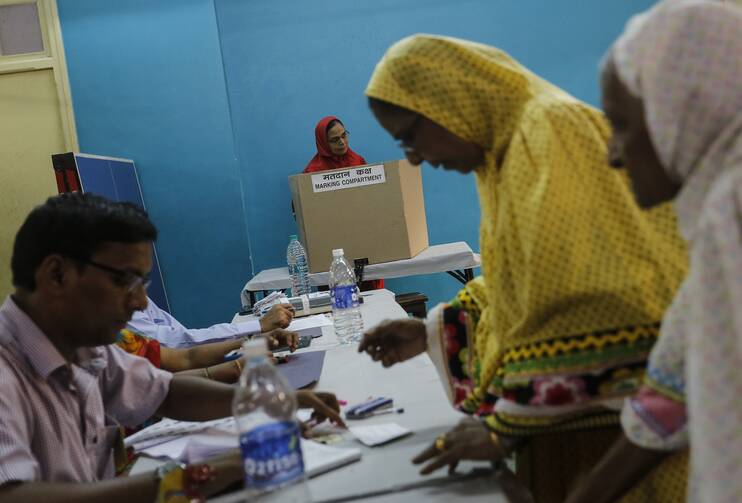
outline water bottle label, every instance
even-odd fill
[[[359,306],[358,295],[357,289],[355,285],[346,285],[344,286],[337,286],[332,289],[331,294],[333,306],[338,309],[345,309]]]
[[[240,435],[240,443],[245,474],[245,484],[247,488],[269,491],[297,480],[303,476],[304,466],[300,445],[300,434],[297,423],[285,421],[273,423],[260,426]]]

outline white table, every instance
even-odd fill
[[[339,346],[331,327],[326,327],[322,337],[315,339],[310,347],[299,351],[327,350],[322,374],[316,389],[331,391],[351,404],[360,402],[371,396],[388,396],[393,398],[395,408],[404,407],[405,413],[361,420],[362,424],[395,422],[412,430],[412,435],[383,446],[369,448],[352,439],[348,433],[343,443],[333,444],[339,447],[350,445],[362,448],[362,457],[359,461],[313,478],[308,482],[315,502],[363,501],[376,503],[385,502],[448,502],[452,501],[497,503],[507,501],[490,474],[467,480],[448,477],[444,469],[431,476],[423,477],[418,474],[419,468],[411,464],[410,459],[431,444],[437,436],[449,430],[463,416],[450,406],[433,365],[426,353],[407,362],[385,369],[366,355],[358,354],[355,347]],[[362,313],[366,330],[386,319],[407,317],[406,313],[394,300],[394,294],[386,289],[363,293]],[[461,462],[457,472],[464,474],[472,470],[490,468],[487,463]],[[240,492],[212,499],[216,503],[234,503],[244,501]],[[364,497],[367,493],[416,484],[418,486],[404,491]],[[153,464],[141,464],[138,471],[151,468]]]
[[[359,424],[395,422],[412,430],[413,435],[381,447],[369,448],[349,438],[336,446],[353,445],[361,448],[363,457],[360,461],[311,479],[309,485],[315,502],[355,500],[357,495],[427,480],[428,485],[401,492],[359,499],[370,502],[422,501],[435,502],[463,501],[496,503],[507,501],[491,477],[460,481],[447,477],[445,469],[426,480],[418,474],[419,468],[411,464],[411,459],[459,421],[462,416],[450,406],[430,358],[424,354],[402,364],[386,369],[365,355],[358,354],[356,347],[338,346],[332,327],[325,327],[321,338],[315,339],[310,347],[299,351],[327,350],[322,374],[316,389],[334,392],[338,397],[352,404],[365,400],[368,396],[388,396],[394,398],[394,408],[404,407],[404,413],[362,420]],[[386,289],[363,293],[362,313],[366,330],[373,327],[386,319],[406,318],[407,314],[394,300],[394,293]],[[458,471],[464,474],[475,467],[488,468],[488,463],[460,463]],[[222,503],[240,502],[240,495],[229,495],[213,500]]]
[[[368,265],[364,267],[363,280],[388,279],[442,272],[446,272],[464,284],[473,278],[473,269],[481,265],[481,259],[479,254],[473,251],[465,241],[430,246],[411,259]],[[287,267],[262,270],[245,284],[242,293],[242,304],[246,306],[254,304],[255,293],[260,291],[265,292],[272,290],[285,289],[290,287],[290,280]],[[328,285],[329,272],[321,272],[309,274],[310,284],[315,286]]]

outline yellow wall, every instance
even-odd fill
[[[50,154],[64,151],[65,145],[61,124],[59,102],[52,69],[0,75],[0,107],[3,111],[3,118],[0,122],[0,298],[11,292],[10,261],[13,240],[19,226],[33,207],[57,192],[51,163]]]
[[[0,302],[12,290],[11,283],[10,262],[14,237],[20,225],[32,208],[57,192],[50,155],[78,149],[64,54],[55,0],[36,0],[44,47],[42,52],[0,57]],[[19,0],[0,0],[0,5],[17,4]]]

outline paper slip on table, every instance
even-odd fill
[[[421,252],[413,258],[364,266],[363,280],[386,279],[445,272],[464,284],[474,278],[473,269],[481,266],[481,259],[479,254],[472,251],[468,244],[464,242],[457,242],[430,246]],[[262,270],[245,284],[242,293],[242,305],[254,305],[256,299],[255,294],[260,291],[264,295],[273,290],[282,290],[290,287],[290,280],[287,267]],[[309,274],[310,284],[314,286],[328,285],[329,272],[322,272]]]
[[[323,328],[323,336],[313,340],[312,345],[299,351],[326,350],[325,364],[316,390],[331,391],[351,405],[364,401],[370,396],[385,396],[394,398],[394,407],[404,408],[405,413],[383,415],[358,421],[357,424],[379,424],[394,422],[413,431],[411,435],[382,446],[366,447],[346,433],[343,441],[332,446],[340,447],[351,446],[360,448],[362,452],[361,460],[310,479],[309,486],[314,502],[368,501],[379,502],[448,502],[452,501],[497,503],[507,501],[491,474],[488,463],[461,462],[457,470],[463,476],[447,477],[445,468],[431,476],[421,477],[418,472],[420,467],[411,464],[411,459],[434,442],[437,436],[450,430],[464,416],[451,408],[432,362],[426,353],[406,362],[386,369],[366,355],[358,354],[355,346],[339,346],[331,326]],[[407,314],[394,300],[394,294],[386,289],[362,293],[365,299],[361,309],[365,328],[370,329],[387,319],[406,318]],[[244,501],[241,491],[211,499],[217,503],[230,503]],[[147,464],[140,466],[140,470],[154,466],[158,461],[146,460]]]

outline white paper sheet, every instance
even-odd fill
[[[350,432],[360,441],[364,444],[371,447],[382,444],[407,435],[411,433],[410,430],[395,423],[383,423],[370,425],[354,426],[349,428]]]
[[[238,437],[235,431],[231,433],[218,429],[209,429],[202,432],[176,436],[158,444],[138,451],[140,453],[155,458],[162,458],[175,459],[188,463],[199,463],[208,458],[239,447]],[[344,448],[328,446],[309,440],[301,439],[301,447],[307,476],[312,477],[360,459],[362,455],[361,449],[355,448]]]
[[[164,419],[130,436],[125,439],[125,445],[139,451],[148,447],[172,440],[176,437],[208,430],[214,430],[232,433],[236,431],[233,417],[227,417],[215,420],[200,422],[192,422],[180,421],[169,419]]]

